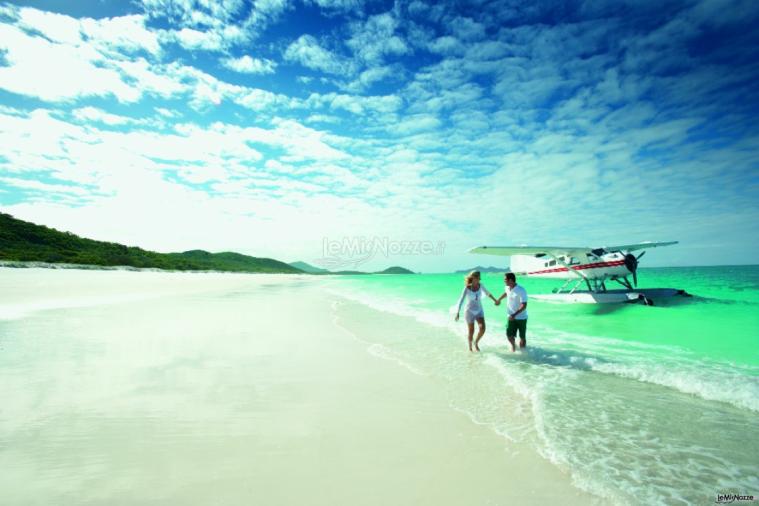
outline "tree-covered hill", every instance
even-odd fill
[[[102,266],[128,266],[140,268],[156,268],[172,270],[210,270],[244,272],[289,273],[303,273],[299,269],[274,259],[253,257],[231,252],[211,253],[201,250],[164,254],[119,244],[99,241],[83,238],[68,232],[63,232],[40,225],[19,220],[7,214],[0,213],[0,260],[31,261],[54,263],[84,264]]]
[[[319,274],[329,274],[330,272],[329,270],[322,268],[316,267],[312,265],[302,261],[298,261],[294,262],[290,262],[289,265],[308,273]]]
[[[414,274],[414,272],[407,269],[403,267],[398,266],[394,266],[386,269],[382,271],[377,272],[377,274]]]

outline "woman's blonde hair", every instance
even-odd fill
[[[475,278],[475,277],[479,279],[481,278],[481,275],[479,271],[471,271],[470,273],[465,276],[465,284],[467,287],[471,286],[473,278]]]

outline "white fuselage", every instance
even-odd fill
[[[575,279],[584,278],[601,280],[623,278],[631,273],[625,265],[625,256],[623,252],[616,251],[603,254],[599,256],[589,253],[576,256],[559,256],[558,260],[548,255],[537,258],[532,255],[512,255],[510,268],[514,274],[535,277],[559,279]]]

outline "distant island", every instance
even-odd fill
[[[466,269],[454,271],[455,273],[459,273],[466,274],[473,271],[478,271],[482,273],[505,272],[510,272],[510,269],[507,267],[497,267],[491,266],[489,267],[478,266]]]
[[[393,266],[381,271],[375,272],[375,274],[414,274],[414,272],[405,268],[398,266]]]
[[[351,270],[339,271],[330,271],[326,269],[317,267],[302,261],[297,261],[295,262],[290,262],[289,265],[299,269],[307,273],[316,274],[354,275],[379,274],[414,274],[414,272],[403,267],[397,266],[392,266],[382,271],[368,272]]]
[[[289,265],[302,271],[307,273],[318,274],[326,274],[331,272],[329,270],[317,267],[302,261],[296,261],[294,262],[290,262]]]
[[[254,257],[233,252],[212,253],[202,250],[194,250],[178,253],[160,253],[120,244],[83,238],[68,232],[62,232],[48,227],[17,219],[8,214],[0,213],[0,260],[12,267],[16,261],[23,267],[24,263],[61,264],[76,266],[119,267],[188,271],[219,271],[228,272],[322,274],[374,274],[363,272],[332,272],[312,266],[304,262],[285,263],[274,259]],[[404,274],[413,272],[401,267],[391,267],[376,274]]]

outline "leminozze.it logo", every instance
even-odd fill
[[[326,268],[334,268],[355,267],[370,260],[378,254],[388,257],[398,255],[442,255],[445,248],[445,243],[441,241],[421,240],[392,240],[387,237],[373,237],[344,237],[340,240],[335,240],[324,237],[323,242],[323,257],[313,262]]]
[[[725,494],[717,494],[717,498],[715,502],[719,504],[729,504],[735,502],[755,502],[755,495]]]

